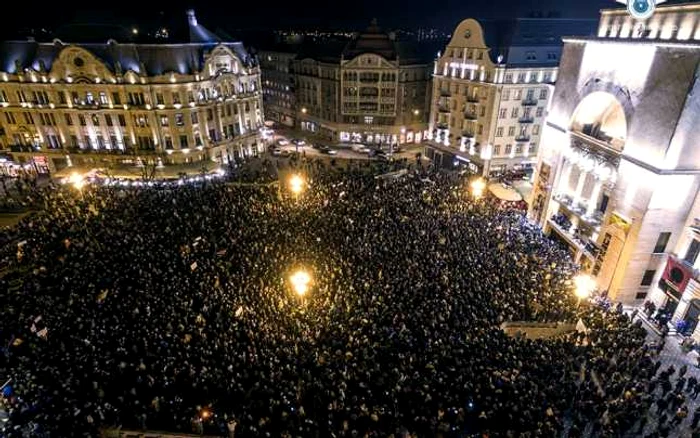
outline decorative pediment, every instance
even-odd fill
[[[223,45],[220,45],[215,48],[207,55],[205,57],[205,65],[204,70],[207,77],[215,77],[222,73],[246,74],[243,61],[231,50],[227,47]]]
[[[99,59],[87,50],[76,46],[67,46],[61,52],[51,68],[50,76],[58,80],[65,80],[69,78],[86,78],[91,82],[113,80],[114,76],[113,72]]]

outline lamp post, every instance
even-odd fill
[[[311,281],[311,277],[309,273],[302,269],[296,271],[290,276],[289,280],[292,287],[295,293],[302,299],[307,293],[310,287]]]
[[[483,195],[484,190],[486,187],[486,182],[481,178],[477,178],[470,183],[470,188],[471,192],[475,199],[480,199]]]
[[[580,306],[581,301],[588,299],[595,288],[596,284],[594,279],[590,275],[584,274],[578,274],[573,280],[574,282],[575,290],[574,292],[577,298],[577,307]]]
[[[293,174],[289,180],[289,188],[292,193],[296,196],[300,195],[303,191],[305,187],[305,181],[303,177],[297,174]]]

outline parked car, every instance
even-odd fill
[[[337,155],[337,151],[336,150],[324,145],[325,146],[320,146],[319,149],[320,152],[329,155]]]

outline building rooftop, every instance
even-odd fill
[[[115,73],[131,70],[138,74],[153,76],[171,72],[182,74],[191,74],[202,71],[204,64],[204,55],[216,46],[221,45],[228,47],[247,65],[255,65],[255,60],[246,50],[241,42],[226,41],[198,24],[193,11],[188,11],[187,15],[190,32],[190,42],[173,44],[142,44],[129,42],[128,32],[124,33],[124,29],[117,26],[99,26],[99,31],[87,25],[81,29],[85,30],[90,29],[90,33],[84,32],[82,38],[71,39],[66,42],[58,38],[51,42],[38,42],[33,40],[0,42],[0,71],[13,74],[23,70],[49,71],[54,61],[66,46],[75,46],[84,48],[96,56]],[[80,27],[68,26],[61,34],[67,37],[75,36]],[[120,42],[116,38],[125,38],[126,43]],[[112,38],[104,39],[109,34]],[[111,30],[110,34],[104,33]]]

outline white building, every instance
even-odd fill
[[[541,132],[557,73],[561,49],[561,35],[567,32],[582,33],[593,32],[595,22],[590,20],[524,19],[479,22],[473,19],[466,19],[457,26],[448,45],[435,62],[429,133],[431,139],[425,153],[440,167],[450,167],[460,162],[485,175],[511,170],[527,170],[535,165]]]
[[[546,233],[570,248],[572,256],[595,277],[599,289],[608,291],[612,299],[628,304],[638,304],[649,298],[673,315],[675,320],[686,319],[695,327],[700,309],[700,285],[697,280],[700,206],[700,151],[697,131],[700,124],[700,74],[700,4],[678,6],[661,6],[646,23],[634,23],[624,9],[602,11],[597,37],[566,38],[557,83],[543,136],[530,213],[530,217],[542,225]]]

